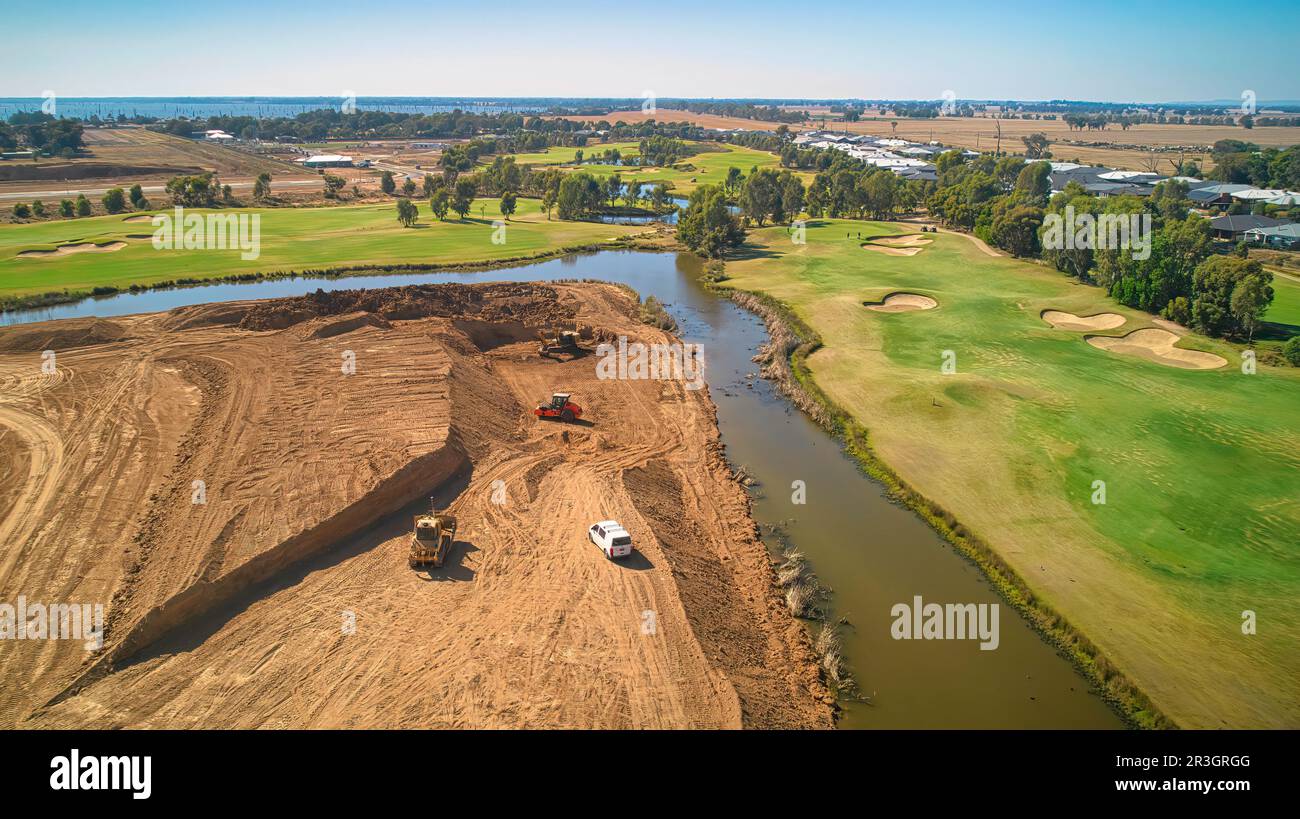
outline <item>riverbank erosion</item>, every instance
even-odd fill
[[[708,390],[689,390],[685,381],[598,379],[592,355],[562,362],[537,356],[536,330],[569,324],[588,340],[622,335],[651,344],[674,338],[636,320],[636,298],[612,285],[512,283],[322,292],[297,298],[190,306],[165,313],[32,324],[0,331],[0,452],[15,468],[0,477],[0,529],[10,547],[0,559],[0,601],[103,604],[107,626],[102,649],[88,652],[80,639],[14,641],[0,660],[0,724],[25,727],[830,727],[834,711],[805,631],[785,610],[749,512],[749,499],[727,467]],[[417,572],[406,565],[412,515],[428,509],[430,495],[459,519],[456,543],[444,568]],[[609,562],[585,536],[590,523],[613,518],[625,524],[637,547],[630,559]],[[554,390],[570,391],[585,410],[581,425],[540,422],[529,410]]]

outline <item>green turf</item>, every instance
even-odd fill
[[[1044,266],[984,255],[964,237],[941,235],[917,256],[901,257],[863,250],[856,236],[899,232],[902,227],[824,219],[809,227],[806,245],[794,245],[783,227],[755,231],[743,260],[728,262],[729,286],[766,293],[789,305],[826,343],[808,362],[817,383],[870,430],[879,455],[913,485],[984,537],[1040,593],[1097,643],[1180,722],[1207,725],[1298,724],[1295,680],[1300,678],[1300,554],[1300,369],[1263,367],[1253,376],[1241,373],[1239,347],[1203,337],[1187,337],[1179,345],[1215,352],[1230,362],[1219,370],[1186,371],[1093,348],[1081,333],[1053,329],[1038,317],[1048,307],[1088,315],[1109,310],[1129,319],[1113,336],[1153,325],[1151,316],[1116,305],[1100,289],[1075,283]],[[932,295],[941,305],[931,311],[882,314],[861,307],[896,290]],[[1241,611],[1249,609],[1270,623],[1268,631],[1247,639],[1239,631]],[[956,353],[957,374],[939,372],[945,349]],[[1107,482],[1107,504],[1092,504],[1094,480]]]
[[[689,170],[675,168],[652,167],[642,168],[633,166],[613,168],[601,165],[565,166],[569,170],[582,170],[603,177],[617,172],[626,180],[638,179],[644,182],[667,181],[673,183],[674,192],[688,194],[702,184],[722,184],[730,167],[737,167],[747,176],[753,168],[779,168],[779,158],[773,153],[733,145],[718,143],[707,143],[704,150],[683,160],[679,165],[690,166]],[[554,147],[546,153],[514,154],[517,163],[539,165],[572,163],[575,149]],[[618,148],[624,156],[637,154],[638,143],[595,143],[582,148],[586,157],[594,156],[610,148]],[[810,184],[813,174],[805,172],[798,172],[806,184]]]
[[[1275,272],[1272,285],[1274,289],[1274,299],[1264,317],[1267,321],[1290,326],[1296,328],[1295,332],[1300,332],[1300,281]]]
[[[593,143],[579,147],[554,146],[545,151],[513,154],[504,154],[503,156],[514,158],[518,165],[560,165],[575,162],[577,151],[582,151],[586,159],[598,156],[607,150],[617,149],[623,157],[636,156],[639,152],[639,142]],[[489,163],[495,158],[494,154],[482,157],[483,162]],[[603,170],[606,166],[594,166]]]
[[[445,223],[432,219],[427,202],[419,204],[420,218],[417,228],[403,228],[396,220],[395,204],[315,208],[243,209],[222,212],[261,215],[261,254],[256,260],[243,260],[238,250],[155,250],[150,239],[155,228],[148,222],[125,223],[123,215],[0,226],[0,298],[64,290],[79,291],[101,286],[122,287],[183,278],[211,278],[234,274],[376,264],[478,262],[535,255],[564,247],[603,242],[641,229],[596,223],[546,220],[536,200],[519,199],[517,212],[506,228],[504,244],[493,244],[493,221],[500,219],[497,200],[478,200],[465,222],[450,214]],[[55,258],[18,257],[23,250],[52,248],[64,243],[124,240],[129,246],[115,252],[74,254]]]

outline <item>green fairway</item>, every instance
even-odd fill
[[[438,222],[429,212],[428,203],[419,203],[420,215],[416,228],[403,228],[396,219],[395,204],[316,208],[248,209],[219,211],[225,214],[260,214],[260,256],[245,261],[238,250],[155,250],[151,241],[152,223],[123,221],[131,214],[39,223],[0,226],[0,298],[65,290],[84,291],[95,287],[141,285],[184,278],[204,279],[234,274],[330,268],[342,266],[479,262],[533,256],[567,247],[601,243],[637,232],[639,228],[596,223],[547,220],[536,200],[522,199],[505,230],[503,243],[494,243],[493,221],[501,219],[497,200],[478,200],[464,222],[451,213],[445,222]],[[21,251],[51,249],[63,243],[93,242],[100,244],[124,240],[127,246],[114,252],[85,253],[47,258],[19,257]]]
[[[1300,280],[1296,279],[1275,271],[1272,285],[1274,289],[1274,300],[1264,317],[1267,321],[1291,326],[1296,328],[1294,332],[1300,333]]]
[[[601,165],[572,165],[568,170],[583,170],[602,177],[618,172],[627,181],[636,179],[646,183],[661,181],[671,182],[676,193],[687,195],[700,185],[722,183],[731,167],[739,168],[747,177],[754,168],[779,168],[779,157],[769,152],[721,143],[706,143],[708,149],[688,157],[678,164],[690,169],[655,167],[640,168],[636,166],[616,167]],[[536,165],[571,165],[576,150],[583,150],[586,157],[595,156],[608,149],[617,148],[625,157],[637,154],[639,146],[637,142],[595,143],[580,149],[553,147],[548,152],[508,155],[515,157],[517,163]],[[796,171],[806,185],[811,183],[814,174]],[[485,157],[483,161],[490,161],[491,157]]]
[[[728,286],[765,293],[788,305],[825,343],[807,362],[819,387],[869,429],[875,453],[907,482],[985,539],[1032,589],[1096,644],[1174,720],[1189,727],[1296,726],[1300,721],[1296,682],[1300,677],[1300,555],[1295,551],[1300,513],[1300,369],[1261,366],[1255,375],[1242,373],[1240,347],[1204,337],[1186,336],[1178,345],[1217,353],[1229,362],[1216,370],[1186,370],[1095,348],[1084,341],[1086,333],[1054,329],[1039,317],[1049,307],[1083,316],[1112,311],[1128,320],[1112,336],[1155,325],[1150,315],[1118,306],[1096,287],[1079,284],[1046,267],[983,254],[967,237],[939,233],[917,256],[894,256],[862,249],[856,237],[899,233],[903,226],[821,219],[808,227],[806,245],[793,245],[784,227],[753,231],[745,258],[727,263]],[[938,309],[881,314],[862,307],[898,290],[937,299]],[[1295,291],[1283,284],[1275,310],[1293,318]],[[1258,617],[1258,634],[1242,634],[1244,611]],[[956,373],[940,372],[945,357],[955,361]],[[1104,482],[1104,503],[1098,503],[1098,481]]]
[[[579,147],[554,146],[545,151],[514,154],[503,154],[504,157],[513,157],[518,165],[556,165],[569,164],[576,161],[576,153],[581,150],[585,158],[589,159],[600,155],[609,150],[618,150],[625,159],[639,154],[639,141],[628,142],[594,143]],[[489,155],[482,158],[483,162],[490,163],[496,156]],[[607,166],[595,166],[595,168],[603,170]]]

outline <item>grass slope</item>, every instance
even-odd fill
[[[1240,373],[1238,347],[1191,335],[1179,344],[1222,354],[1231,364],[1214,372],[1181,370],[1092,348],[1081,333],[1053,329],[1038,317],[1048,307],[1083,315],[1116,311],[1129,320],[1111,336],[1154,325],[1149,315],[1118,306],[1101,292],[1037,265],[985,255],[963,236],[941,235],[919,255],[900,258],[861,249],[856,237],[900,232],[895,226],[824,219],[809,226],[806,245],[793,245],[782,227],[755,231],[745,258],[728,263],[729,286],[773,296],[822,337],[824,344],[806,362],[821,390],[869,429],[874,451],[904,479],[987,541],[1031,588],[1097,645],[1173,719],[1185,726],[1300,726],[1297,698],[1300,566],[1293,546],[1300,522],[1300,370],[1262,367],[1255,376]],[[895,291],[917,292],[938,299],[939,309],[882,315],[861,306]],[[1258,635],[1241,634],[1245,609],[1259,617]],[[944,376],[939,367],[947,349],[956,355],[957,373]],[[1091,503],[1097,479],[1106,484],[1106,504]]]

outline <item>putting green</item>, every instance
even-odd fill
[[[862,252],[856,231],[866,238],[907,232],[902,226],[818,219],[808,225],[806,245],[792,244],[784,226],[752,232],[750,252],[727,264],[728,286],[765,293],[781,301],[821,336],[825,345],[806,362],[819,387],[870,430],[874,452],[914,488],[948,511],[992,546],[1037,595],[1058,610],[1180,725],[1205,727],[1300,726],[1295,680],[1300,679],[1300,565],[1295,549],[1300,507],[1300,369],[1261,366],[1255,375],[1243,374],[1239,346],[1193,335],[1178,339],[1178,348],[1216,353],[1230,364],[1217,370],[1190,370],[1094,348],[1079,333],[1056,330],[1040,317],[1048,309],[1084,316],[1115,312],[1126,320],[1121,334],[1155,326],[1151,316],[1118,305],[1097,288],[1079,284],[1043,266],[985,255],[964,236],[936,234],[923,255],[907,259]],[[929,293],[943,308],[892,316],[862,308],[893,292]],[[1241,632],[1246,610],[1258,618],[1258,634]],[[955,362],[956,372],[944,374],[944,361]]]

